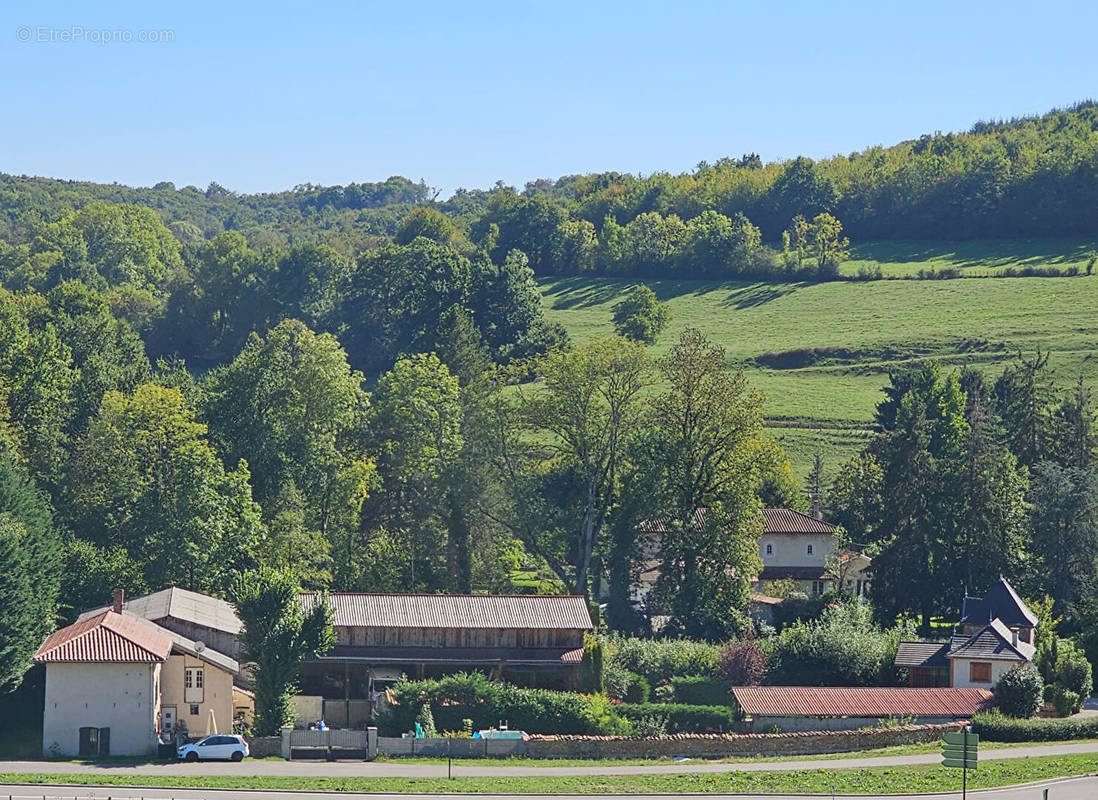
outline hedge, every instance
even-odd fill
[[[1058,719],[1022,719],[1009,717],[996,712],[976,714],[972,721],[972,730],[987,741],[1008,742],[1051,741],[1090,738],[1098,737],[1098,717]]]
[[[480,673],[462,673],[435,680],[410,681],[401,679],[391,690],[397,703],[377,715],[377,724],[383,735],[396,735],[412,729],[417,716],[425,704],[431,704],[437,730],[463,730],[465,719],[472,719],[474,728],[491,728],[505,720],[512,729],[548,734],[592,734],[629,735],[631,726],[615,713],[615,708],[604,695],[585,695],[569,692],[520,688],[492,681]]]
[[[684,639],[644,639],[611,635],[605,657],[617,666],[641,675],[653,686],[666,679],[676,676],[714,676],[721,647],[714,644]]]
[[[622,704],[615,707],[615,711],[624,718],[633,721],[648,717],[662,718],[667,720],[667,733],[734,732],[738,730],[738,715],[736,710],[729,706],[699,705],[688,705],[673,703],[639,703],[637,704]]]
[[[674,677],[670,679],[670,683],[673,688],[673,695],[676,703],[692,705],[723,706],[732,704],[731,689],[731,682],[720,679],[694,676],[692,677]]]

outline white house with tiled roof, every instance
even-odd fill
[[[49,636],[34,656],[35,663],[45,664],[46,674],[43,722],[43,756],[146,756],[156,753],[161,707],[161,671],[172,649],[172,638],[147,623],[127,617],[112,609],[59,630]]]

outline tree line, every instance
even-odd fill
[[[881,433],[839,471],[829,494],[830,510],[854,542],[870,545],[874,553],[872,595],[877,612],[890,620],[909,613],[919,619],[925,632],[934,618],[956,619],[965,591],[978,596],[1002,574],[1028,598],[1051,597],[1053,614],[1062,618],[1065,632],[1076,633],[1095,624],[1095,578],[1098,561],[1098,440],[1092,396],[1082,381],[1063,391],[1055,389],[1047,354],[1039,353],[1010,362],[994,380],[973,367],[947,373],[933,361],[915,370],[894,373],[875,414]]]

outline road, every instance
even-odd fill
[[[122,776],[229,775],[364,777],[446,777],[447,764],[409,761],[385,761],[375,762],[347,761],[327,762],[304,760],[254,760],[240,763],[216,762],[149,764],[136,765],[112,763],[99,765],[69,762],[25,761],[0,761],[0,773],[109,774]],[[698,761],[652,765],[545,766],[520,762],[515,766],[477,766],[475,760],[454,761],[452,775],[459,777],[583,776],[788,771],[807,769],[847,769],[940,763],[941,757],[937,752],[917,755],[729,763]],[[980,750],[980,761],[1074,754],[1098,753],[1098,742],[1075,743]]]
[[[10,794],[11,800],[147,800],[299,800],[303,797],[314,800],[408,800],[409,795],[337,793],[315,793],[226,790],[123,789],[108,787],[47,787],[31,785],[27,786],[2,786],[3,796]],[[1045,788],[1049,789],[1048,800],[1094,800],[1098,795],[1098,777],[1087,777],[1044,782],[1025,786],[968,792],[972,800],[1041,800]],[[416,797],[437,797],[449,800],[530,800],[527,795],[448,795],[416,795]],[[776,797],[772,795],[714,795],[704,795],[707,800],[757,800]],[[923,795],[903,795],[903,800],[951,800],[961,795],[957,793]],[[559,796],[578,800],[623,800],[621,795],[583,795],[579,796]],[[676,795],[630,795],[630,800],[673,800]],[[820,800],[823,795],[781,795],[781,800]],[[851,797],[867,800],[867,796],[835,795],[840,798]]]

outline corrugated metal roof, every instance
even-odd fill
[[[585,600],[579,596],[418,595],[332,593],[328,595],[335,626],[360,627],[566,629],[574,630],[590,630],[593,626]],[[308,606],[315,601],[316,594],[307,593],[302,595],[303,604]]]
[[[123,607],[125,611],[154,622],[169,617],[235,635],[239,634],[242,625],[232,605],[221,599],[177,587],[169,588],[146,595],[126,600]],[[111,607],[105,606],[80,614],[78,621],[96,616]]]
[[[97,662],[146,663],[165,661],[172,648],[172,639],[155,627],[107,610],[100,615],[76,623],[51,634],[35,654],[34,661],[41,663],[74,662]]]
[[[763,510],[764,526],[764,533],[779,534],[823,534],[832,535],[836,527],[813,517],[788,508],[767,508]]]
[[[989,708],[992,702],[992,693],[985,690],[969,688],[906,688],[800,687],[761,686],[757,687],[734,687],[731,691],[746,714],[777,716],[850,717],[928,716],[941,717],[970,717],[977,712]]]
[[[499,664],[552,666],[575,665],[581,663],[583,652],[582,648],[458,648],[343,646],[337,646],[314,662],[350,661],[377,664],[410,664],[429,663],[473,667]]]
[[[976,634],[958,643],[955,636],[948,658],[973,658],[997,660],[1022,661],[1032,660],[1035,650],[1034,645],[1020,640],[1016,645],[1012,643],[1013,635],[1010,629],[1005,626],[1002,621],[995,619]]]
[[[950,649],[950,642],[906,642],[900,641],[898,647],[897,654],[894,660],[894,665],[902,667],[931,667],[948,668],[948,662],[946,656]]]

